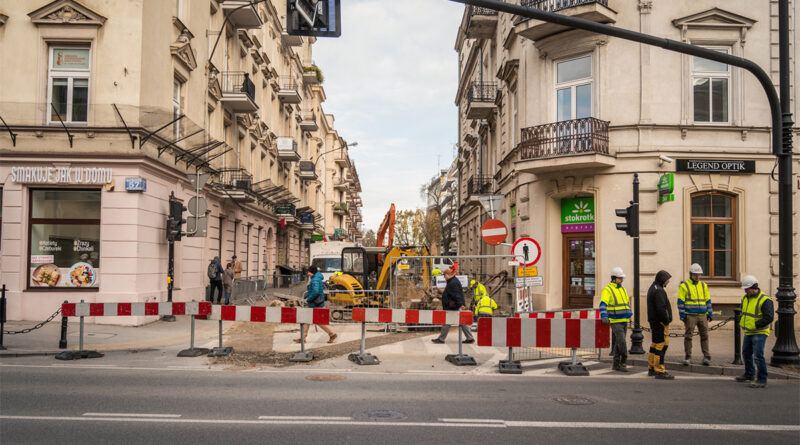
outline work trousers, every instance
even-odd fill
[[[210,280],[211,287],[210,294],[210,299],[213,304],[214,300],[215,289],[218,289],[218,294],[217,303],[221,303],[224,295],[223,284],[222,280]]]
[[[460,327],[464,335],[464,340],[472,340],[474,339],[470,331],[470,325],[461,325]],[[450,325],[442,325],[442,326],[438,340],[445,341],[450,329]]]
[[[627,358],[627,347],[626,340],[627,322],[623,322],[621,323],[612,323],[610,324],[612,336],[611,350],[611,354],[614,358],[614,363],[625,363]]]
[[[661,323],[651,323],[651,344],[648,357],[648,363],[649,369],[653,370],[657,373],[662,373],[666,372],[664,364],[664,359],[669,343],[669,326]]]
[[[685,350],[685,357],[690,358],[692,354],[692,339],[694,330],[696,325],[700,338],[701,348],[704,358],[709,359],[711,358],[709,349],[708,330],[708,321],[705,314],[700,315],[686,314],[685,321],[684,346]]]
[[[763,383],[767,381],[767,367],[764,355],[764,351],[767,335],[763,334],[755,334],[753,335],[745,335],[743,341],[742,348],[742,352],[745,368],[745,376],[749,378],[757,377],[756,380]],[[755,359],[755,370],[753,363]],[[755,372],[757,369],[757,376]]]

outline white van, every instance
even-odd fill
[[[432,266],[431,271],[434,269],[438,269],[442,272],[452,266],[453,262],[450,258],[442,257],[432,259]]]

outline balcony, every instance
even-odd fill
[[[221,89],[221,100],[223,107],[234,113],[250,113],[258,110],[258,106],[255,102],[255,85],[250,79],[248,74],[244,72],[224,72],[220,74],[222,82]]]
[[[313,213],[308,213],[299,218],[300,229],[307,230],[314,230],[315,226],[315,219]]]
[[[516,170],[537,173],[560,170],[569,170],[589,168],[606,168],[615,166],[615,158],[609,154],[609,143],[608,130],[609,122],[590,117],[551,123],[533,127],[523,128],[521,132],[521,141],[519,145],[520,160],[516,162]]]
[[[299,92],[299,87],[292,76],[282,76],[279,91],[278,89],[277,95],[280,101],[284,104],[297,104],[301,103],[302,99]]]
[[[236,28],[255,29],[260,28],[263,24],[256,10],[256,8],[247,1],[238,1],[224,0],[221,6],[223,15],[227,17],[232,26]]]
[[[289,223],[294,222],[296,213],[296,209],[293,203],[279,203],[275,205],[275,213],[278,218],[283,219],[285,223]]]
[[[493,37],[497,26],[498,18],[498,12],[494,10],[475,6],[468,6],[467,11],[467,20],[465,32],[465,37],[470,38],[483,39]]]
[[[220,179],[216,186],[223,191],[224,195],[233,200],[239,202],[255,202],[256,196],[252,190],[252,175],[244,169],[231,169],[221,171],[220,175]]]
[[[344,202],[340,202],[333,205],[333,213],[337,215],[343,215],[347,214],[348,208],[348,204]]]
[[[497,107],[495,101],[497,97],[497,84],[492,82],[480,82],[474,81],[470,86],[468,94],[468,101],[466,113],[467,119],[487,119],[496,111]]]
[[[322,83],[324,79],[321,69],[317,65],[313,63],[303,65],[303,82],[307,85],[318,85]]]
[[[347,155],[345,152],[341,151],[340,153],[335,156],[334,162],[338,165],[344,167],[349,167],[349,160]]]
[[[310,161],[299,161],[299,175],[302,180],[317,180],[317,174],[316,174],[314,162]]]
[[[469,197],[474,196],[492,194],[494,190],[494,182],[493,177],[489,176],[475,176],[470,178],[467,184],[467,193]]]
[[[342,190],[346,190],[350,183],[341,178],[339,178],[334,181],[333,185],[334,189]]]
[[[300,156],[298,152],[298,146],[296,141],[291,138],[285,137],[281,137],[276,140],[277,150],[277,157],[279,161],[286,162],[294,162],[300,160]]]
[[[551,12],[601,23],[615,23],[617,12],[608,8],[608,0],[521,0],[521,6]],[[535,41],[572,28],[564,26],[532,19],[523,19],[515,25],[515,30],[518,35]]]
[[[291,35],[284,31],[281,34],[281,40],[284,45],[292,47],[303,46],[303,40],[302,36]]]
[[[299,125],[302,131],[318,131],[318,125],[316,119],[315,113],[312,111],[303,111],[301,114],[301,121]]]

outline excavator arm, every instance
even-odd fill
[[[385,236],[388,229],[388,240],[386,246],[388,251],[392,249],[393,243],[395,219],[396,208],[393,202],[380,225],[376,235],[376,247],[383,247],[384,236]]]

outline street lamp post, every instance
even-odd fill
[[[327,187],[326,181],[321,181],[323,185],[323,201],[322,221],[323,233],[325,230],[325,224],[327,220]],[[330,150],[324,152],[318,155],[317,159],[314,162],[314,171],[316,171],[316,164],[324,155],[346,147],[349,148],[358,146],[358,141],[350,143],[345,143],[344,146],[340,146]],[[323,168],[323,175],[327,180],[327,170]]]

